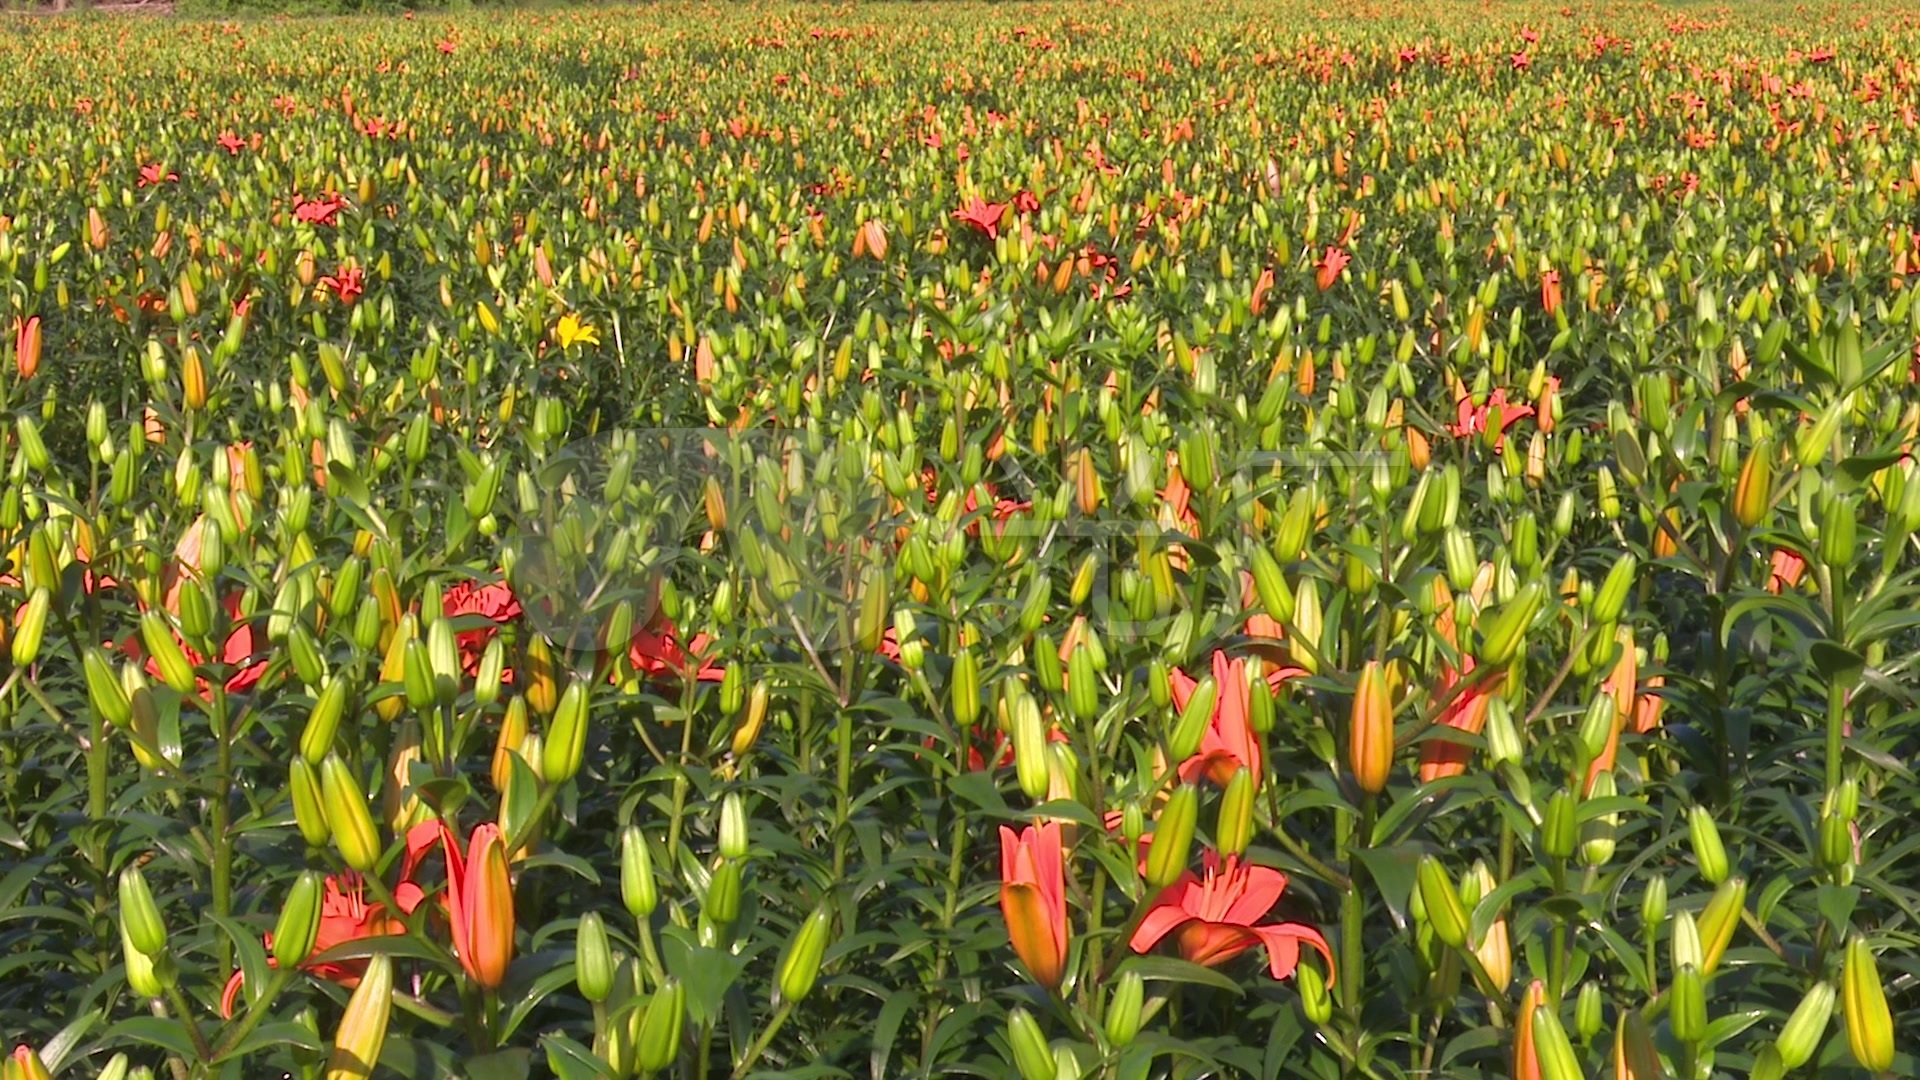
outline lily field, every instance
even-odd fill
[[[285,20],[10,15],[0,36],[0,900],[0,1080],[795,1078],[1682,1080],[1920,1075],[1920,538],[1920,8],[1878,5],[1120,3],[694,4]]]

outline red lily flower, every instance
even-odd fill
[[[454,53],[457,45],[451,40],[441,40],[437,46],[439,51],[445,55],[450,55]]]
[[[348,871],[325,878],[317,933],[307,958],[298,965],[301,970],[351,989],[359,984],[368,962],[363,958],[318,962],[313,959],[349,942],[406,933],[404,923],[391,917],[382,903],[366,901],[363,878],[356,872]],[[411,914],[424,894],[411,879],[420,858],[410,835],[407,855],[403,862],[402,881],[394,896],[405,914]],[[244,972],[235,970],[222,992],[220,1010],[223,1018],[232,1018],[234,1003],[244,983]],[[270,952],[274,936],[269,933],[263,935],[263,943]],[[277,967],[277,962],[269,955],[268,966]]]
[[[1509,403],[1504,388],[1493,390],[1485,404],[1475,407],[1470,395],[1462,393],[1457,402],[1458,416],[1456,423],[1448,425],[1448,432],[1458,438],[1470,437],[1485,432],[1494,409],[1500,409],[1500,429],[1502,433],[1518,421],[1534,414],[1533,406]]]
[[[1341,274],[1351,261],[1351,256],[1339,247],[1328,246],[1317,266],[1316,281],[1319,290],[1323,292],[1328,290],[1338,281]]]
[[[240,138],[230,130],[224,130],[216,142],[231,155],[236,155],[247,145],[246,141]]]
[[[1023,189],[1013,197],[1012,204],[1016,212],[1024,214],[1037,212],[1040,208],[1039,198],[1031,190]]]
[[[234,591],[223,598],[220,604],[233,625],[221,645],[219,663],[237,669],[224,683],[227,692],[238,693],[253,687],[265,673],[267,661],[252,659],[262,651],[262,644],[252,623],[243,618],[240,593]],[[187,578],[201,576],[201,552],[208,520],[203,514],[185,532],[176,546],[173,565],[167,573],[161,607],[178,617],[180,593]],[[147,656],[138,635],[134,633],[121,643],[120,649],[132,660],[144,660],[147,674],[159,677],[158,662]],[[209,661],[176,633],[175,638],[189,662],[196,667]],[[205,700],[211,685],[204,679],[196,679],[198,693]]]
[[[1296,969],[1302,942],[1319,951],[1333,972],[1332,954],[1322,934],[1305,924],[1285,923],[1256,926],[1280,898],[1287,883],[1286,874],[1267,867],[1241,864],[1236,856],[1221,857],[1211,849],[1205,854],[1203,878],[1188,872],[1161,893],[1130,938],[1133,951],[1147,953],[1169,934],[1176,934],[1179,950],[1187,961],[1211,967],[1221,965],[1257,944],[1267,946],[1270,974],[1277,979],[1287,978]]]
[[[1510,61],[1512,69],[1518,71],[1528,70],[1531,63],[1530,53],[1523,51],[1511,54]]]
[[[332,196],[316,199],[308,199],[296,195],[294,209],[295,221],[303,223],[330,226],[338,225],[338,214],[346,207],[344,201]]]
[[[324,286],[333,290],[341,303],[350,304],[364,293],[364,271],[356,265],[347,265],[337,270],[335,274],[321,277],[319,282]]]
[[[136,186],[140,188],[151,186],[156,186],[164,182],[178,182],[178,173],[167,171],[163,163],[155,162],[140,167],[138,180]]]
[[[965,205],[954,211],[952,216],[958,221],[970,226],[990,240],[998,239],[1000,218],[1011,203],[988,203],[975,194]]]
[[[465,671],[470,675],[477,674],[481,655],[503,626],[519,618],[523,613],[522,605],[505,582],[482,584],[463,580],[445,591],[442,598],[443,614],[450,618],[475,617],[486,620],[485,624],[456,632],[455,637]],[[502,675],[510,681],[511,672]]]
[[[1002,865],[1001,906],[1013,948],[1038,983],[1052,990],[1060,986],[1067,958],[1069,927],[1066,908],[1061,827],[1056,821],[1027,827],[1018,835],[1008,826],[1000,826]]]
[[[711,641],[706,634],[695,634],[684,649],[679,643],[677,627],[662,613],[656,613],[655,618],[636,631],[631,641],[629,656],[635,670],[646,676],[683,678],[691,671],[699,682],[718,682],[724,677],[725,668],[705,656],[710,651]]]
[[[1484,729],[1493,690],[1498,687],[1503,675],[1496,676],[1456,695],[1443,709],[1434,723],[1477,735]],[[1420,782],[1427,783],[1439,778],[1462,775],[1471,756],[1471,748],[1464,744],[1442,739],[1429,739],[1423,743],[1419,771]],[[1476,669],[1472,655],[1466,655],[1461,671],[1448,666],[1442,673],[1436,697],[1442,697],[1456,687],[1465,675],[1469,675]]]
[[[1229,658],[1224,651],[1214,650],[1211,668],[1217,689],[1214,712],[1198,751],[1178,768],[1182,779],[1189,782],[1203,776],[1224,788],[1238,769],[1246,766],[1258,782],[1262,774],[1263,754],[1259,736],[1247,723],[1251,692],[1245,658]],[[1171,686],[1175,709],[1184,709],[1198,686],[1198,681],[1177,668],[1171,674]],[[1287,679],[1306,674],[1299,668],[1279,668],[1265,676],[1270,689],[1275,689]]]

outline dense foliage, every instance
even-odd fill
[[[1655,1077],[1913,1074],[1916,919],[1916,548],[1919,27],[1877,4],[1811,12],[1478,4],[1470,9],[1152,3],[916,8],[730,6],[270,23],[34,19],[0,39],[0,244],[5,662],[0,724],[0,1033],[23,1045],[3,1075],[352,1076],[554,1076]]]

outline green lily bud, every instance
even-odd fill
[[[313,950],[319,927],[325,879],[317,871],[307,870],[297,877],[284,903],[273,932],[272,949],[274,959],[281,968],[290,968],[304,962]]]
[[[150,999],[161,998],[175,983],[177,975],[171,955],[165,952],[150,954],[138,949],[130,938],[126,920],[126,908],[122,904],[119,925],[123,948],[123,958],[129,987],[140,997]]]
[[[1895,1051],[1892,1019],[1874,955],[1864,936],[1855,933],[1848,942],[1844,954],[1840,995],[1849,1047],[1855,1061],[1870,1072],[1884,1073],[1891,1069]]]
[[[329,678],[309,714],[300,739],[300,753],[308,764],[318,766],[332,751],[337,731],[346,709],[350,679],[343,677]]]
[[[583,997],[594,1003],[605,1001],[613,990],[615,975],[615,964],[606,928],[600,914],[590,911],[581,916],[576,932],[576,957],[575,982]]]
[[[1641,909],[1641,924],[1649,935],[1664,922],[1667,910],[1668,892],[1665,876],[1657,875],[1650,879],[1642,896]]]
[[[1179,784],[1161,809],[1147,857],[1147,880],[1154,888],[1164,888],[1171,885],[1187,869],[1196,822],[1199,790],[1191,784]]]
[[[1303,1011],[1309,1020],[1318,1025],[1326,1025],[1332,1018],[1332,1001],[1325,979],[1314,962],[1304,958],[1295,971],[1296,988],[1300,994]]]
[[[1610,693],[1603,690],[1595,695],[1584,714],[1578,730],[1578,736],[1586,760],[1590,761],[1601,756],[1613,735],[1616,713],[1615,703]]]
[[[1521,514],[1514,524],[1509,549],[1513,564],[1517,570],[1524,572],[1533,570],[1539,563],[1538,521],[1532,512]]]
[[[131,721],[132,709],[130,697],[103,651],[96,647],[87,647],[83,653],[83,670],[90,704],[94,711],[116,728],[126,728]]]
[[[952,679],[952,700],[955,724],[963,730],[971,728],[978,720],[981,708],[980,675],[978,658],[970,647],[962,646],[955,652]]]
[[[644,920],[654,912],[658,900],[657,885],[651,864],[650,850],[639,826],[630,824],[622,831],[621,860],[621,889],[623,902],[630,914],[637,920]]]
[[[637,1064],[642,1072],[651,1073],[665,1069],[678,1058],[685,1019],[685,990],[677,979],[668,978],[647,1003],[635,1049]]]
[[[1621,554],[1611,568],[1598,591],[1591,612],[1593,619],[1599,624],[1610,624],[1616,622],[1624,610],[1629,591],[1636,580],[1638,569],[1638,559],[1630,552]]]
[[[1022,690],[1012,703],[1012,736],[1017,780],[1022,791],[1032,800],[1045,799],[1049,786],[1047,732],[1036,701]]]
[[[720,926],[729,926],[738,919],[741,901],[742,861],[722,858],[715,867],[711,876],[701,910],[703,916]]]
[[[1829,489],[1824,496],[1824,509],[1819,539],[1819,550],[1822,561],[1830,568],[1844,569],[1850,565],[1857,550],[1857,511],[1846,496]]]
[[[749,844],[747,820],[743,799],[738,791],[731,791],[722,799],[718,835],[718,851],[726,859],[737,860],[746,858]]]
[[[1521,763],[1524,751],[1518,732],[1514,725],[1510,707],[1504,698],[1495,696],[1489,700],[1487,708],[1486,734],[1489,760],[1495,767]]]
[[[1516,653],[1545,596],[1545,588],[1537,580],[1526,584],[1499,610],[1481,619],[1479,657],[1483,663],[1498,667],[1506,664]]]
[[[1215,831],[1216,846],[1222,855],[1243,855],[1250,843],[1254,826],[1254,806],[1257,793],[1253,773],[1244,767],[1237,770],[1230,780],[1220,800]]]
[[[457,697],[464,672],[450,620],[442,617],[434,619],[428,628],[426,648],[434,698],[442,708],[451,706]]]
[[[1819,847],[1818,856],[1822,866],[1837,877],[1850,875],[1853,859],[1853,842],[1851,824],[1848,820],[1836,814],[1826,814],[1821,818],[1818,837]]]
[[[1182,709],[1168,738],[1168,751],[1173,760],[1184,761],[1196,752],[1212,720],[1220,689],[1210,673],[1198,682],[1190,696],[1186,707]]]
[[[496,634],[488,642],[478,663],[473,692],[476,705],[483,709],[488,708],[498,700],[505,669],[505,649],[503,639]]]
[[[404,641],[403,650],[402,670],[406,704],[417,712],[424,712],[435,705],[437,696],[431,659],[427,645],[416,638],[410,638]]]
[[[1689,812],[1688,826],[1690,843],[1702,878],[1709,884],[1717,885],[1726,879],[1730,871],[1729,862],[1716,823],[1704,807],[1696,805]]]
[[[1541,1080],[1583,1080],[1583,1075],[1575,1051],[1554,1007],[1547,1004],[1534,1006],[1532,1031],[1536,1060]]]
[[[1601,867],[1611,860],[1616,848],[1616,833],[1619,817],[1618,813],[1607,813],[1592,818],[1582,824],[1582,857],[1587,866]],[[1616,792],[1616,782],[1611,772],[1602,772],[1596,776],[1589,797],[1595,799],[1612,798]]]
[[[156,610],[149,610],[139,619],[142,641],[162,680],[168,687],[183,695],[193,694],[196,684],[192,665],[185,655],[164,614]],[[18,653],[20,638],[16,636],[16,663],[21,663]],[[30,601],[27,618],[32,617],[33,605]]]
[[[1294,596],[1292,590],[1287,587],[1280,564],[1265,547],[1256,544],[1251,551],[1251,571],[1256,589],[1256,593],[1267,613],[1277,620],[1286,621],[1292,618]]]
[[[1083,642],[1076,644],[1069,655],[1066,686],[1069,712],[1075,718],[1084,721],[1091,720],[1099,715],[1099,686],[1091,649]]]
[[[1583,1044],[1590,1044],[1601,1029],[1603,1021],[1601,992],[1598,983],[1589,980],[1582,985],[1576,999],[1575,1020],[1575,1029]]]
[[[1815,984],[1803,997],[1783,1026],[1775,1047],[1780,1058],[1783,1073],[1800,1067],[1813,1057],[1829,1025],[1838,994],[1832,984],[1824,981]]]
[[[1036,682],[1043,691],[1054,695],[1065,691],[1065,676],[1064,667],[1060,660],[1057,642],[1050,634],[1042,632],[1034,636],[1032,662]]]
[[[1711,976],[1716,969],[1742,919],[1747,888],[1746,879],[1735,875],[1721,883],[1701,913],[1698,922],[1702,951],[1701,971],[1703,976]]]
[[[373,871],[382,850],[362,785],[346,762],[336,754],[329,754],[320,765],[321,797],[325,819],[336,849],[349,867],[363,874]],[[305,763],[297,760],[295,767]]]
[[[1690,967],[1698,969],[1704,961],[1704,949],[1695,919],[1691,913],[1682,911],[1675,914],[1672,921],[1671,956],[1673,968]]]
[[[1132,1043],[1139,1031],[1143,1020],[1144,978],[1135,970],[1129,969],[1120,976],[1109,1000],[1105,1016],[1104,1030],[1109,1040],[1116,1048],[1124,1048]]]
[[[290,794],[297,827],[308,846],[317,848],[327,844],[331,836],[331,830],[326,820],[320,780],[314,769],[304,757],[296,756],[290,766]]]
[[[1697,1043],[1705,1036],[1708,1020],[1704,991],[1704,982],[1698,968],[1686,964],[1677,971],[1669,988],[1669,1008],[1670,1030],[1675,1038],[1684,1043]]]
[[[796,1005],[809,994],[816,981],[830,937],[832,918],[831,908],[823,905],[814,910],[799,928],[779,969],[777,985],[781,1001]]]
[[[576,774],[583,763],[589,726],[589,686],[584,679],[577,679],[569,683],[561,695],[549,723],[548,732],[542,755],[542,775],[549,784],[562,785]]]
[[[1428,922],[1441,942],[1452,948],[1462,948],[1466,945],[1469,927],[1467,914],[1461,904],[1457,890],[1443,864],[1433,854],[1420,858],[1416,871],[1419,895],[1424,905]]]
[[[149,889],[138,862],[127,865],[120,874],[117,898],[129,941],[140,951],[150,956],[158,956],[167,949],[167,930],[157,905]]]
[[[1021,1080],[1054,1080],[1057,1074],[1054,1054],[1036,1019],[1024,1008],[1016,1007],[1008,1013],[1008,1040]]]
[[[1577,801],[1571,790],[1561,789],[1553,794],[1544,813],[1540,832],[1542,853],[1553,859],[1562,860],[1571,858],[1578,840],[1578,824],[1576,818]]]

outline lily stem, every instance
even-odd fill
[[[763,1053],[784,1024],[791,1011],[791,1003],[783,1001],[770,1019],[767,1025],[749,1048],[731,1075],[733,1080],[743,1080],[752,1066]]]

